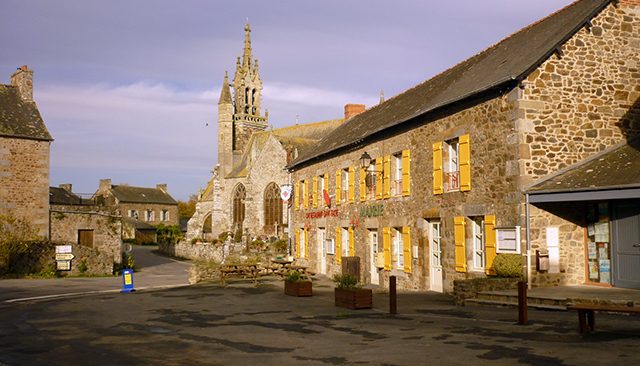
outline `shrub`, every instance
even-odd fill
[[[262,250],[264,247],[265,243],[261,239],[257,239],[251,242],[251,247],[257,250]]]
[[[180,229],[178,225],[170,225],[166,226],[162,224],[159,224],[156,229],[157,237],[158,241],[164,243],[174,244],[178,242],[183,239],[182,231]]]
[[[348,289],[352,289],[359,288],[358,279],[354,276],[349,274],[345,274],[341,275],[340,274],[336,274],[333,278],[334,283],[335,283],[337,288]]]
[[[286,281],[293,282],[297,282],[303,280],[303,276],[298,271],[294,270],[293,270],[289,272],[287,278],[286,276]]]
[[[502,277],[522,277],[523,273],[523,256],[516,254],[498,254],[495,258],[493,262],[493,268],[497,276]]]
[[[87,267],[86,261],[82,260],[78,265],[78,271],[82,274],[84,274],[88,269],[88,265]]]
[[[190,242],[191,244],[195,244],[201,239],[197,238],[192,238]]]
[[[273,251],[277,253],[286,253],[287,251],[288,245],[288,241],[286,240],[277,240],[271,244],[272,246]]]

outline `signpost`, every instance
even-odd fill
[[[56,248],[55,258],[56,262],[56,266],[57,270],[62,270],[67,271],[71,270],[71,261],[76,257],[72,253],[72,245],[57,245]]]
[[[135,291],[134,287],[133,278],[133,270],[128,268],[122,271],[123,281],[123,287],[121,291],[121,293],[128,293],[133,292]]]

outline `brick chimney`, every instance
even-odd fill
[[[624,7],[640,7],[640,0],[619,0],[620,4]]]
[[[99,184],[99,190],[100,192],[104,192],[109,190],[112,188],[111,179],[100,179]]]
[[[17,88],[20,95],[23,101],[28,102],[33,102],[33,70],[28,69],[27,65],[22,65],[24,66],[19,67],[17,71],[12,74],[11,79],[11,85]]]
[[[364,104],[346,104],[344,108],[344,116],[345,120],[347,120],[365,111],[366,107]]]
[[[156,189],[163,191],[164,193],[168,193],[167,188],[167,184],[156,184]]]
[[[63,189],[68,192],[71,193],[72,191],[72,184],[61,184],[60,183],[59,188]]]

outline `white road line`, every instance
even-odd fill
[[[116,293],[121,291],[121,289],[112,289],[110,290],[98,290],[94,291],[78,292],[58,294],[47,295],[32,297],[11,299],[3,301],[6,303],[13,303],[29,301],[40,300],[45,300],[61,298],[66,297],[89,295],[107,293]],[[157,289],[166,289],[170,288],[187,286],[191,285],[187,283],[185,284],[153,286],[137,287],[136,291],[140,290]]]

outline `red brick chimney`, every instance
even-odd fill
[[[11,79],[11,85],[17,88],[22,100],[28,102],[33,102],[33,70],[30,70],[27,65],[22,65],[24,66],[19,67],[17,71],[12,74]]]
[[[344,116],[345,120],[347,120],[365,111],[366,107],[364,104],[346,104],[344,108]]]
[[[620,4],[624,7],[639,7],[640,5],[640,0],[620,0]]]

